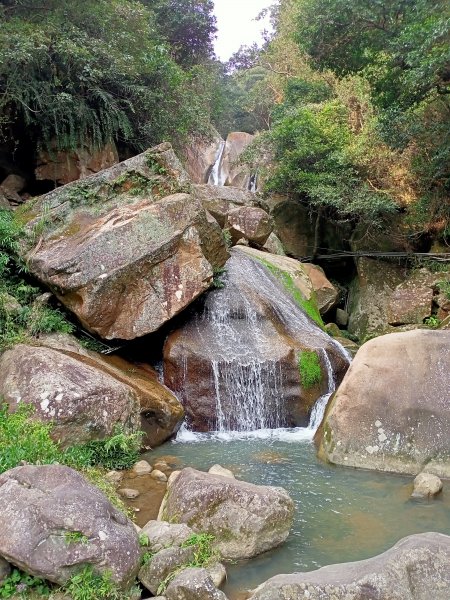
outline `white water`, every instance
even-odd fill
[[[197,335],[210,352],[213,384],[217,416],[216,431],[203,434],[190,431],[185,427],[180,430],[176,441],[183,442],[200,441],[215,438],[224,441],[239,439],[275,439],[283,441],[295,441],[312,439],[322,420],[328,400],[335,390],[335,382],[332,363],[325,348],[331,348],[349,360],[348,353],[317,326],[300,308],[290,294],[285,292],[264,266],[238,249],[234,249],[227,265],[226,283],[224,288],[210,293],[206,301],[203,314],[197,317]],[[278,329],[282,329],[295,339],[301,340],[317,351],[327,382],[327,391],[317,401],[311,413],[308,427],[285,428],[287,418],[285,400],[283,396],[283,374],[280,359],[285,355],[286,349]],[[269,308],[272,315],[270,324],[265,316]]]
[[[208,179],[208,184],[210,185],[223,186],[224,184],[222,169],[221,168],[223,155],[225,150],[225,141],[222,140],[219,145],[216,155],[216,159]]]

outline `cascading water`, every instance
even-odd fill
[[[208,179],[208,184],[213,185],[220,186],[224,186],[223,174],[221,168],[222,160],[225,148],[226,143],[223,139],[219,145],[216,155],[215,161]]]
[[[255,437],[292,436],[303,439],[312,438],[322,419],[328,399],[335,390],[335,376],[329,353],[340,356],[340,360],[349,362],[346,351],[318,327],[305,313],[265,266],[239,249],[234,249],[228,263],[224,287],[209,293],[202,314],[196,315],[189,337],[198,337],[197,345],[208,349],[208,357],[211,367],[211,395],[214,394],[216,420],[214,428],[220,437]],[[318,400],[312,411],[308,427],[290,428],[286,405],[286,377],[293,377],[286,363],[286,356],[293,350],[287,346],[286,338],[299,342],[317,351],[326,383],[326,391]],[[179,435],[179,440],[192,440],[192,434],[184,428]],[[185,386],[181,384],[178,394],[185,400],[189,400]]]

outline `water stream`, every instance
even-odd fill
[[[222,140],[219,145],[215,158],[215,162],[213,166],[207,182],[209,185],[224,186],[223,173],[221,169],[222,160],[225,149],[226,141]]]

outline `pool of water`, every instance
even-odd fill
[[[317,460],[313,443],[294,433],[249,439],[218,438],[212,435],[184,436],[184,441],[171,442],[149,453],[148,457],[153,462],[157,457],[170,456],[179,460],[180,467],[190,466],[207,471],[215,462],[232,470],[237,478],[257,484],[283,486],[295,501],[296,517],[289,537],[284,545],[251,560],[227,566],[228,582],[224,591],[232,598],[237,598],[241,592],[255,587],[275,574],[312,570],[328,564],[358,560],[376,555],[390,547],[401,538],[414,533],[434,531],[450,534],[450,482],[445,482],[443,492],[438,499],[430,501],[413,501],[409,499],[412,488],[412,477],[399,476],[327,465]]]

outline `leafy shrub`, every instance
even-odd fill
[[[14,568],[10,575],[0,584],[0,597],[5,599],[13,597],[26,598],[33,592],[39,596],[45,598],[49,596],[51,591],[49,582],[40,578],[28,574],[16,568]]]

